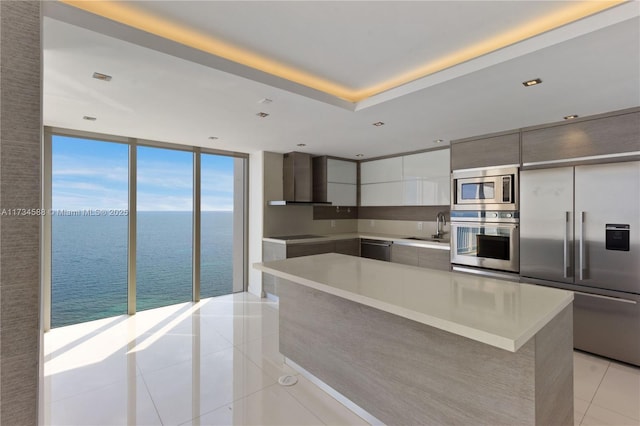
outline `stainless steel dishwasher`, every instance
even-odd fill
[[[386,261],[390,261],[391,255],[391,249],[392,241],[379,240],[367,239],[361,239],[361,257],[369,258],[379,260]]]

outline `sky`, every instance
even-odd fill
[[[128,209],[128,145],[75,138],[54,135],[52,145],[52,195],[52,206],[54,210],[89,210]],[[191,211],[193,200],[193,153],[173,150],[138,146],[137,211]],[[234,158],[202,153],[201,162],[201,203],[203,211],[231,211],[233,207],[233,178]]]

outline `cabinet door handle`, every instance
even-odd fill
[[[569,255],[569,242],[570,212],[566,210],[565,215],[565,226],[563,254],[563,268],[564,273],[563,275],[565,279],[570,277],[569,271],[570,265],[568,265]]]

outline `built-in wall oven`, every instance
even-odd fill
[[[451,211],[451,264],[464,265],[488,269],[518,273],[519,269],[519,244],[520,238],[518,212],[492,211]]]
[[[518,185],[519,169],[516,165],[460,170],[453,171],[451,185],[451,262],[454,270],[513,278],[513,274],[518,273],[520,260],[519,255],[520,233],[519,226],[519,189]]]
[[[518,211],[518,167],[505,167],[500,168],[470,169],[452,172],[452,185],[451,190],[452,210],[499,210]]]

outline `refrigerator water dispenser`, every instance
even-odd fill
[[[626,224],[605,224],[606,236],[606,250],[630,251],[630,225]]]

